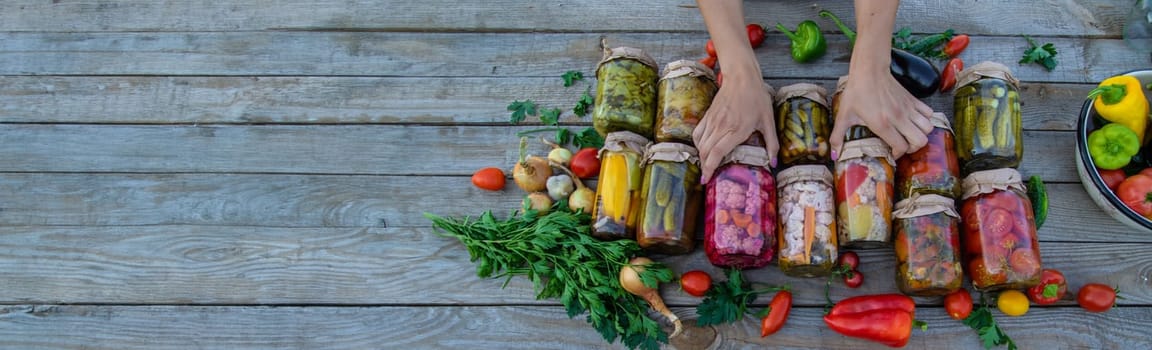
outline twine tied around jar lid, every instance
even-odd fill
[[[778,106],[792,98],[801,97],[808,99],[828,109],[827,92],[823,86],[809,83],[798,83],[785,86],[776,91],[775,100],[775,105]]]
[[[842,146],[842,149],[838,158],[839,161],[869,157],[881,158],[888,162],[890,166],[895,166],[895,160],[892,156],[890,147],[882,140],[876,137],[869,137],[845,142]]]
[[[639,62],[654,69],[658,69],[657,63],[652,57],[645,53],[642,49],[629,47],[619,47],[608,49],[606,43],[606,39],[601,39],[601,46],[605,48],[604,51],[602,60],[597,64],[597,74],[604,64],[610,61],[623,58],[627,59],[631,59]]]
[[[698,150],[691,146],[674,142],[663,142],[652,144],[648,146],[643,163],[644,164],[649,164],[654,161],[687,162],[695,165],[699,164]]]
[[[777,175],[777,188],[786,186],[790,184],[802,181],[819,181],[828,186],[832,186],[833,180],[832,173],[826,166],[820,165],[796,165],[782,171]]]
[[[736,163],[765,168],[769,168],[769,158],[766,151],[763,147],[757,146],[739,145],[722,158],[720,166],[731,163]]]
[[[948,130],[949,132],[953,132],[948,117],[944,113],[938,112],[934,112],[929,120],[934,127]]]
[[[963,193],[961,199],[965,199],[979,195],[993,192],[999,190],[1014,190],[1022,192],[1026,190],[1022,180],[1021,174],[1015,169],[1011,168],[998,169],[974,172],[963,179],[962,183]]]
[[[910,197],[896,203],[892,214],[894,218],[904,219],[939,213],[944,213],[949,216],[956,218],[960,217],[955,208],[955,200],[944,196],[933,194],[923,194],[915,193]]]
[[[958,74],[956,86],[959,87],[967,85],[979,79],[988,77],[1000,79],[1006,81],[1013,89],[1018,89],[1019,84],[1019,80],[1014,77],[1008,67],[1000,63],[988,61],[984,61],[965,69]]]
[[[627,150],[643,155],[646,147],[649,143],[649,140],[643,136],[629,131],[615,131],[607,134],[603,148],[598,153],[598,158],[602,158],[604,153],[608,151],[615,152],[619,152]]]
[[[665,67],[660,80],[670,79],[684,76],[699,77],[705,78],[714,83],[716,79],[715,73],[705,65],[693,60],[679,60],[668,63]]]

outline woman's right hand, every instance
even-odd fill
[[[747,140],[755,130],[762,134],[771,164],[775,165],[777,152],[779,147],[776,137],[775,121],[772,103],[762,79],[756,70],[755,74],[729,72],[704,117],[693,131],[693,140],[701,156],[702,183],[708,182],[723,158],[737,146]]]

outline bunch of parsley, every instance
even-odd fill
[[[574,134],[569,129],[559,126],[559,119],[563,112],[558,108],[541,109],[534,101],[528,99],[523,101],[515,100],[507,106],[507,110],[512,112],[509,120],[513,125],[524,121],[528,116],[538,116],[543,124],[549,127],[520,132],[516,136],[522,136],[534,133],[548,131],[556,131],[555,143],[566,146],[570,141],[578,148],[602,148],[604,139],[592,128],[588,127]],[[572,110],[576,116],[586,116],[594,102],[594,98],[590,93],[591,86],[588,86],[578,100]],[[567,71],[561,77],[565,87],[570,87],[584,78],[583,73],[578,71]]]

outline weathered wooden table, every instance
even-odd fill
[[[543,106],[570,107],[584,87],[563,88],[558,75],[572,69],[593,77],[601,42],[644,48],[660,62],[701,58],[707,34],[693,1],[266,1],[52,1],[8,0],[0,13],[0,291],[0,348],[23,349],[611,348],[581,317],[569,319],[554,300],[535,300],[529,282],[518,279],[501,291],[501,280],[479,280],[460,243],[434,235],[422,212],[457,216],[510,211],[522,197],[514,187],[495,194],[471,187],[468,175],[484,166],[511,166],[516,155],[514,134],[540,121],[509,127],[507,103],[530,98]],[[1132,230],[1108,218],[1087,196],[1076,176],[1073,157],[1075,116],[1093,83],[1119,72],[1151,66],[1148,56],[1130,51],[1119,36],[1132,1],[904,1],[897,24],[925,34],[951,28],[974,36],[965,61],[994,60],[1007,63],[1021,80],[1025,121],[1025,175],[1038,174],[1050,182],[1051,217],[1040,233],[1044,264],[1065,272],[1073,290],[1090,281],[1118,285],[1126,298],[1109,313],[1090,315],[1068,300],[1014,319],[995,313],[1006,331],[1024,348],[1152,348],[1152,234]],[[755,319],[715,328],[719,348],[882,348],[830,332],[820,320],[822,280],[786,279],[775,265],[746,274],[756,281],[793,284],[797,306],[782,332],[760,339]],[[815,82],[830,87],[847,69],[847,43],[827,21],[817,20],[828,31],[829,54],[812,65],[789,61],[786,38],[773,30],[758,53],[770,83]],[[931,324],[927,333],[916,331],[909,348],[981,348],[975,332],[945,315],[937,298],[925,298],[917,315]],[[850,1],[780,2],[748,1],[746,13],[749,22],[795,24],[826,8],[851,19]],[[833,298],[894,291],[892,251],[861,251],[868,282],[859,290],[834,289]],[[1060,66],[1054,71],[1015,64],[1027,45],[1022,33],[1056,45]],[[680,315],[692,319],[697,300],[668,285],[662,294]],[[699,251],[689,256],[660,257],[679,271],[702,269],[718,274]],[[949,95],[928,100],[938,110],[951,111]],[[566,112],[563,124],[581,127],[589,123]]]

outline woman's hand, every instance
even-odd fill
[[[898,158],[904,154],[916,151],[927,143],[927,134],[932,131],[933,127],[929,119],[933,112],[931,108],[907,92],[891,75],[885,65],[883,71],[878,73],[850,73],[847,83],[839,101],[838,112],[830,138],[833,159],[838,157],[847,130],[853,125],[864,125],[891,147],[893,157]]]
[[[771,162],[774,167],[778,148],[772,102],[760,75],[736,74],[732,76],[726,75],[724,83],[713,100],[711,106],[693,132],[694,143],[700,152],[701,159],[702,183],[707,183],[724,157],[738,145],[746,141],[757,130],[761,134]]]

